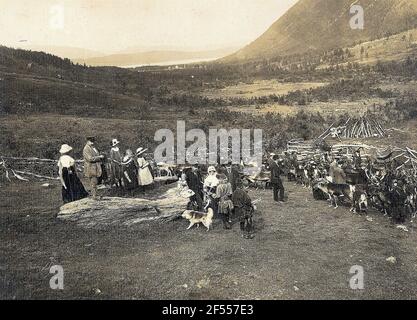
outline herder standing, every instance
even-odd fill
[[[122,161],[122,156],[119,147],[120,142],[116,139],[112,139],[112,147],[110,151],[110,158],[111,182],[111,187],[115,186],[120,188],[122,185],[122,169],[121,165]]]
[[[89,182],[91,189],[92,198],[97,201],[97,190],[98,180],[102,175],[102,170],[101,163],[104,158],[99,152],[95,146],[95,137],[87,137],[87,142],[85,146],[83,151],[84,165],[84,173],[85,177],[89,180]]]
[[[228,183],[226,175],[220,174],[218,177],[219,183],[216,189],[216,193],[214,197],[219,200],[218,207],[218,213],[222,216],[223,224],[225,229],[231,229],[231,225],[232,221],[231,219],[231,215],[233,208],[233,204],[231,199],[233,192],[230,183]]]
[[[253,233],[254,231],[253,216],[254,208],[252,204],[252,200],[244,189],[241,179],[237,184],[237,188],[234,192],[232,196],[232,200],[236,216],[238,216],[240,220],[240,228],[243,233],[243,237],[247,239],[251,239],[255,238]]]
[[[271,180],[271,184],[273,188],[274,201],[277,202],[284,202],[284,192],[285,192],[281,177],[282,171],[281,167],[277,164],[279,157],[275,154],[272,159],[273,161],[270,162]]]
[[[232,164],[229,175],[229,180],[232,187],[232,190],[235,191],[239,182],[240,178],[239,166],[236,164]]]
[[[59,172],[59,176],[62,186],[62,196],[64,204],[68,203],[86,198],[88,194],[80,180],[77,175],[76,168],[76,164],[74,159],[70,156],[70,152],[74,149],[66,144],[61,146],[60,152],[61,156],[58,162]]]
[[[353,156],[353,160],[355,169],[357,170],[361,170],[362,168],[362,163],[361,152],[360,150],[362,149],[358,149]]]
[[[203,201],[202,182],[196,169],[194,168],[188,168],[184,169],[185,179],[189,188],[190,189],[195,193],[190,199],[191,201],[195,201],[196,202],[198,207],[198,211],[202,211],[203,209]]]

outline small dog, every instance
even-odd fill
[[[183,218],[189,220],[190,222],[190,226],[186,229],[188,230],[197,224],[197,228],[201,224],[203,224],[207,229],[207,231],[209,231],[213,221],[214,212],[212,208],[208,208],[208,212],[207,213],[194,211],[190,210],[186,210],[182,215]]]
[[[292,181],[296,181],[296,170],[294,169],[290,169],[288,173],[288,177],[287,177],[289,182]]]
[[[355,213],[357,212],[361,213],[362,211],[367,212],[368,208],[368,198],[365,186],[359,185],[355,185],[353,191],[353,198],[351,211]]]

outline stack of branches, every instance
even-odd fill
[[[11,181],[12,178],[22,181],[30,181],[30,179],[45,180],[57,180],[56,173],[57,175],[57,161],[55,160],[34,158],[0,157],[0,158],[0,170],[2,176],[3,174],[7,181]]]
[[[344,127],[345,128],[342,133],[342,138],[362,138],[381,137],[385,137],[386,133],[382,126],[376,119],[372,119],[367,117],[362,117],[356,120],[349,118]]]
[[[339,123],[337,126],[335,122],[324,132],[318,137],[316,141],[323,140],[330,136],[333,138],[343,139],[356,138],[369,138],[384,137],[386,136],[386,132],[378,120],[363,116],[358,119],[354,119],[350,118],[344,123]]]
[[[387,153],[379,152],[377,160],[380,162],[395,162],[398,166],[396,170],[403,168],[411,168],[417,172],[417,151],[407,147],[403,148],[398,147],[394,147]]]
[[[306,159],[311,158],[321,153],[321,152],[312,141],[305,141],[301,139],[296,139],[288,141],[287,146],[287,152],[291,154],[291,153],[295,152],[297,155],[299,160],[303,160]]]
[[[361,158],[364,164],[365,163],[367,162],[369,156],[371,155],[370,150],[375,149],[373,150],[377,150],[377,148],[375,147],[360,143],[344,144],[340,143],[342,144],[337,144],[332,146],[330,154],[335,158],[337,159],[344,158],[351,159],[352,161],[354,153],[359,150],[361,151]]]

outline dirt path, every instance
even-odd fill
[[[237,223],[232,231],[225,231],[218,222],[209,234],[202,229],[185,230],[188,222],[180,220],[171,223],[142,225],[129,229],[115,229],[96,231],[78,229],[72,225],[57,221],[54,216],[59,205],[59,187],[45,189],[29,184],[21,183],[0,187],[0,298],[39,298],[58,299],[62,298],[169,299],[395,299],[417,299],[417,238],[414,226],[409,226],[409,233],[396,229],[387,218],[371,212],[372,222],[366,220],[364,216],[352,215],[347,208],[332,209],[324,202],[315,201],[308,191],[291,183],[286,184],[290,197],[287,203],[280,205],[271,202],[271,191],[251,191],[253,199],[262,198],[256,218],[257,234],[254,240],[242,239]],[[49,289],[49,267],[56,264],[63,265],[65,276],[65,289],[59,292]],[[354,265],[363,266],[365,273],[365,291],[356,291],[349,289],[350,269]],[[394,265],[385,260],[392,255],[398,259]]]

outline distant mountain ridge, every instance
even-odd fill
[[[104,53],[97,51],[82,48],[62,46],[50,46],[32,45],[28,45],[22,44],[24,45],[18,46],[18,47],[24,50],[29,50],[49,53],[64,59],[67,58],[72,60],[81,59],[88,59],[93,57],[102,56],[104,55]]]
[[[223,61],[255,60],[303,53],[313,50],[326,50],[339,47],[350,46],[360,41],[367,41],[380,38],[386,35],[399,33],[417,26],[417,0],[301,0],[279,19],[259,38],[233,55],[226,57]],[[360,5],[364,8],[365,16],[365,26],[363,30],[351,29],[349,21],[353,16],[350,12],[350,7],[354,4]]]
[[[121,53],[86,59],[75,59],[74,62],[91,66],[114,66],[125,67],[143,65],[148,65],[162,63],[166,63],[171,61],[192,60],[205,60],[222,58],[236,51],[236,48],[226,48],[224,49],[206,51],[189,51],[167,50],[158,50],[143,52],[125,53]]]

